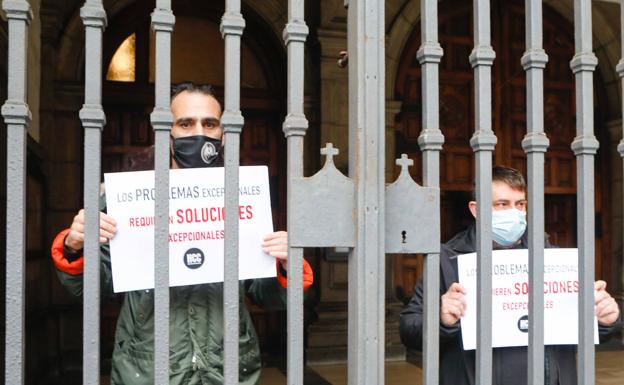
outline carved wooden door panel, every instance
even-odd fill
[[[440,67],[440,127],[446,139],[441,154],[440,184],[442,191],[441,205],[442,241],[446,241],[473,221],[466,205],[470,199],[474,174],[473,152],[468,142],[474,132],[474,90],[473,71],[468,61],[468,57],[473,47],[472,24],[472,3],[458,0],[447,0],[439,4],[440,23],[439,38],[444,54]],[[570,147],[575,134],[575,85],[569,62],[574,54],[573,30],[569,22],[544,5],[544,48],[550,57],[545,73],[544,95],[545,103],[545,130],[550,140],[550,146],[546,155],[545,174],[546,201],[545,209],[546,229],[550,234],[550,241],[560,246],[574,246],[576,242],[576,195],[575,159]],[[524,1],[492,1],[492,44],[497,56],[492,71],[492,101],[493,129],[498,139],[492,163],[518,168],[526,177],[526,156],[520,144],[526,132],[526,77],[519,61],[525,50]],[[420,26],[416,26],[405,49],[397,77],[395,94],[403,103],[396,125],[396,154],[406,153],[416,161],[410,172],[421,183],[421,158],[417,140],[421,130],[421,75],[416,53],[420,45]],[[396,257],[395,282],[399,295],[411,292],[415,278],[422,270],[422,257],[403,255]],[[601,224],[601,211],[608,200],[597,184],[597,227]],[[605,239],[608,234],[597,232],[597,256],[608,255]],[[601,258],[597,257],[597,272],[601,271]],[[598,167],[597,180],[604,176]],[[599,90],[602,86],[598,80],[595,85]]]

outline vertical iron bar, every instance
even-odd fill
[[[474,20],[473,25],[475,46],[470,55],[470,63],[474,69],[475,79],[475,132],[469,143],[475,153],[477,218],[476,216],[477,238],[477,268],[478,272],[477,291],[477,326],[476,379],[478,385],[489,385],[492,381],[492,298],[491,294],[492,280],[491,272],[492,252],[491,222],[492,218],[492,153],[496,144],[497,140],[492,130],[491,123],[492,116],[491,111],[491,67],[495,58],[495,54],[491,46],[490,35],[490,7],[489,0],[474,0]]]
[[[348,6],[349,91],[349,174],[356,186],[356,232],[357,236],[356,247],[349,253],[348,350],[348,385],[384,384],[385,313],[385,230],[384,226],[385,170],[385,101],[384,2],[376,0],[351,0]]]
[[[99,384],[100,368],[100,268],[99,245],[99,206],[101,162],[101,135],[105,122],[105,115],[101,104],[102,82],[102,39],[103,31],[106,25],[106,14],[100,0],[88,0],[81,9],[81,17],[85,26],[86,33],[85,46],[85,102],[79,114],[85,131],[84,146],[84,192],[85,236],[84,249],[83,302],[83,384]]]
[[[439,127],[439,64],[443,55],[443,51],[438,42],[437,1],[421,1],[421,28],[422,42],[417,55],[422,71],[422,131],[419,137],[419,143],[423,158],[423,185],[430,187],[439,187],[439,156],[444,139]],[[423,340],[423,373],[425,385],[437,385],[439,381],[439,323],[440,257],[439,253],[427,255],[424,268],[424,331],[426,336]],[[440,231],[438,227],[436,237],[440,239]],[[440,215],[438,206],[436,215]]]
[[[592,50],[592,37],[591,0],[574,0],[575,49],[576,53],[570,64],[576,79],[576,116],[577,135],[573,141],[571,147],[577,158],[577,233],[579,257],[579,280],[581,288],[579,294],[579,343],[578,360],[579,384],[584,385],[594,384],[595,380],[594,321],[594,268],[595,253],[594,160],[599,144],[594,135],[593,86],[593,73],[598,61]]]
[[[544,384],[544,295],[543,291],[544,273],[544,158],[549,142],[544,132],[543,103],[543,71],[546,65],[548,58],[542,47],[542,0],[526,0],[525,20],[526,28],[526,51],[521,59],[521,63],[527,74],[527,133],[522,142],[523,148],[527,155],[528,185],[528,224],[529,262],[530,266],[529,283],[529,316],[528,371],[529,384]]]
[[[150,117],[155,136],[155,214],[154,247],[155,254],[154,267],[154,373],[155,385],[169,385],[169,377],[169,249],[168,235],[169,231],[169,146],[169,138],[173,121],[170,108],[170,96],[171,34],[173,30],[175,19],[170,7],[170,1],[164,0],[159,0],[151,16],[152,29],[155,33],[155,67],[156,71],[155,86],[155,107]]]
[[[241,5],[240,0],[226,0],[226,6],[221,25],[221,32],[225,42],[225,97],[224,110],[221,121],[224,133],[225,149],[224,153],[225,169],[225,193],[224,290],[224,384],[229,385],[238,384],[239,373],[239,241],[238,207],[239,203],[239,162],[240,136],[244,124],[244,120],[240,111],[240,57],[241,37],[245,26],[245,22],[240,12]]]
[[[27,127],[31,119],[30,111],[26,102],[27,92],[27,57],[28,25],[32,19],[31,8],[26,1],[5,1],[1,3],[8,20],[8,82],[7,99],[1,110],[7,129],[7,156],[6,263],[6,316],[5,365],[5,382],[9,384],[24,385],[25,317],[25,272],[26,176],[26,139]]]
[[[308,123],[304,113],[304,51],[308,28],[305,22],[304,11],[304,0],[289,0],[288,11],[288,22],[283,33],[288,53],[288,84],[287,89],[288,113],[283,124],[283,130],[287,139],[288,162],[287,189],[288,210],[287,221],[287,228],[292,228],[291,223],[297,219],[292,216],[290,211],[293,206],[292,182],[294,178],[303,177],[303,142]],[[288,277],[296,277],[288,281],[287,296],[287,332],[288,336],[287,361],[287,376],[289,385],[303,385],[303,282],[301,278],[303,274],[303,248],[292,247],[289,238],[288,258]]]
[[[620,11],[621,15],[620,19],[620,28],[621,32],[620,41],[622,51],[620,60],[616,67],[616,71],[621,79],[621,89],[622,111],[624,114],[624,0],[620,0]],[[622,115],[623,135],[618,145],[617,149],[624,161],[624,115]],[[623,175],[623,181],[624,179],[624,173]]]

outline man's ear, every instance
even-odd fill
[[[471,201],[468,203],[468,207],[473,217],[476,218],[477,202],[475,201]]]

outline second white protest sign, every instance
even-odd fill
[[[528,346],[528,290],[528,249],[512,249],[510,250],[493,250],[492,258],[492,347]],[[578,249],[544,249],[544,309],[545,345],[578,344]],[[467,305],[465,314],[461,321],[462,342],[465,350],[476,349],[477,309],[476,299],[477,289],[476,253],[457,255],[458,275],[459,281],[467,291],[465,297]],[[598,335],[597,322],[595,321],[594,334],[596,343],[598,343]]]

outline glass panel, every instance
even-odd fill
[[[112,81],[131,82],[135,81],[136,61],[136,35],[134,33],[124,40],[124,41],[117,49],[110,63],[107,73],[106,80]]]

